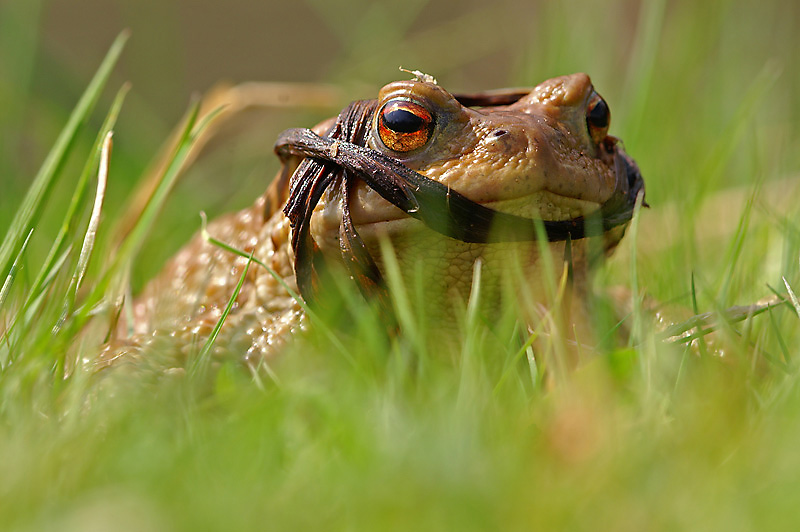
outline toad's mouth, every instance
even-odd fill
[[[279,136],[274,149],[282,159],[296,154],[306,157],[293,175],[289,199],[284,210],[293,229],[292,244],[295,254],[295,271],[299,290],[308,303],[313,300],[318,282],[318,266],[323,259],[309,230],[311,215],[326,189],[335,182],[340,183],[344,199],[357,180],[362,180],[382,197],[411,217],[421,221],[432,230],[461,241],[474,243],[517,242],[545,239],[551,241],[575,240],[602,234],[629,221],[632,217],[637,197],[645,188],[636,163],[609,136],[605,148],[614,156],[616,187],[610,198],[601,205],[593,216],[579,216],[561,220],[524,217],[496,210],[472,200],[439,182],[428,178],[387,155],[365,146],[366,135],[377,105],[375,100],[352,102],[341,114],[332,129],[322,138],[308,129],[289,129]],[[340,231],[340,242],[345,261],[363,292],[373,294],[377,290],[383,293],[381,273],[360,237],[353,222],[348,201],[343,201]]]
[[[582,216],[591,219],[600,217],[601,203],[562,195],[546,190],[542,190],[513,198],[499,199],[475,202],[497,212],[515,214],[521,217],[555,222],[575,219]],[[392,234],[422,225],[419,220],[413,218],[400,209],[370,194],[365,196],[351,191],[351,195],[348,199],[354,223],[358,229],[373,232],[377,230]],[[339,208],[341,198],[338,195],[330,199],[320,214],[325,219],[323,227],[330,228],[338,226],[341,215]]]

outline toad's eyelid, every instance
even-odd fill
[[[379,111],[380,115],[384,117],[389,114],[398,111],[404,112],[414,116],[426,123],[433,120],[433,113],[430,112],[426,106],[410,100],[404,99],[395,99],[387,102]]]

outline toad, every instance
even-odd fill
[[[584,73],[550,79],[530,89],[503,90],[470,95],[450,94],[430,76],[415,72],[416,79],[391,83],[380,90],[377,99],[354,102],[337,117],[310,129],[291,129],[280,135],[275,148],[284,165],[267,191],[253,206],[209,223],[207,233],[230,248],[226,249],[197,236],[170,260],[134,303],[134,334],[126,349],[107,349],[99,360],[100,367],[168,346],[178,355],[176,364],[197,352],[212,332],[240,281],[242,286],[214,344],[215,356],[241,356],[252,365],[274,354],[306,323],[308,309],[324,304],[325,271],[342,265],[367,298],[375,300],[388,317],[393,311],[392,295],[387,289],[388,270],[397,271],[409,287],[410,304],[446,335],[456,330],[458,310],[466,305],[479,273],[481,310],[489,315],[513,299],[526,301],[532,313],[546,312],[548,303],[543,251],[554,264],[568,263],[574,298],[580,300],[584,278],[593,253],[609,254],[621,239],[644,187],[639,170],[615,137],[609,135],[610,109]]]

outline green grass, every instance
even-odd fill
[[[594,274],[598,291],[617,284],[631,289],[630,313],[622,327],[601,297],[594,306],[599,352],[575,371],[564,371],[558,338],[535,362],[510,309],[491,332],[471,305],[464,309],[462,337],[446,357],[430,348],[431,325],[413,311],[390,263],[388,275],[406,336],[392,340],[380,332],[375,311],[346,289],[343,302],[353,318],[348,329],[328,327],[315,318],[310,331],[261,373],[249,374],[234,359],[214,372],[169,373],[154,379],[129,376],[97,382],[81,369],[62,378],[76,357],[93,355],[129,294],[131,279],[152,274],[151,248],[166,255],[181,243],[168,224],[183,191],[175,181],[195,139],[205,125],[191,104],[161,172],[156,193],[118,247],[113,245],[123,209],[115,195],[115,173],[129,175],[149,161],[129,160],[116,125],[129,89],[107,82],[125,38],[116,43],[69,118],[61,109],[63,134],[49,138],[52,149],[26,196],[3,196],[0,257],[0,520],[3,530],[185,530],[297,529],[432,530],[764,530],[797,528],[796,501],[800,495],[800,413],[798,293],[800,289],[800,186],[800,73],[798,7],[777,1],[750,8],[747,2],[720,2],[546,3],[512,36],[487,33],[479,40],[480,22],[515,4],[468,8],[429,30],[413,33],[414,11],[394,20],[381,3],[352,7],[353,31],[332,31],[342,50],[328,77],[345,85],[395,77],[394,63],[431,72],[445,87],[458,89],[464,67],[475,54],[504,54],[514,66],[511,79],[474,83],[467,88],[522,84],[574,70],[587,70],[612,108],[612,128],[643,168],[651,209],[643,209],[616,255]],[[744,320],[720,324],[711,337],[724,353],[662,341],[644,295],[672,306],[680,320],[753,302],[776,291],[790,302]],[[113,130],[122,161],[112,152],[107,194],[97,188],[98,217],[90,199],[107,132]],[[9,66],[25,84],[31,79],[35,44],[19,37],[21,52]],[[392,72],[366,50],[384,49],[393,57]],[[25,88],[0,83],[0,96],[26,97]],[[16,110],[0,126],[6,135],[20,124]],[[560,265],[551,264],[552,293],[557,294]],[[324,19],[327,3],[309,2]],[[20,169],[7,157],[0,170]],[[214,163],[200,158],[191,170]]]

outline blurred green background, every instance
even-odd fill
[[[516,366],[498,358],[497,338],[469,334],[461,358],[445,360],[376,338],[349,338],[347,358],[313,335],[277,366],[278,379],[261,387],[235,363],[218,373],[212,394],[163,378],[156,387],[96,400],[85,409],[82,384],[45,371],[60,354],[33,350],[0,376],[0,530],[239,530],[243,529],[440,530],[794,530],[798,528],[800,407],[797,315],[781,309],[719,333],[731,349],[717,357],[658,341],[651,323],[628,344],[615,345],[551,389],[531,381],[524,356]],[[612,108],[612,129],[641,167],[651,208],[642,212],[636,251],[629,236],[597,276],[600,285],[618,284],[691,309],[693,292],[700,312],[750,303],[788,284],[799,289],[800,232],[800,3],[776,0],[442,1],[298,1],[0,0],[0,235],[114,37],[125,27],[133,32],[104,96],[77,145],[33,238],[26,262],[36,266],[52,240],[90,145],[117,88],[129,80],[133,85],[116,128],[109,188],[99,239],[112,239],[113,225],[192,99],[222,81],[286,81],[324,84],[337,90],[330,108],[267,109],[251,127],[231,132],[195,163],[174,192],[136,265],[134,287],[140,286],[199,226],[198,212],[218,213],[247,205],[263,190],[278,166],[270,146],[284,127],[313,125],[352,99],[373,97],[380,86],[401,76],[398,66],[426,71],[451,91],[466,91],[534,84],[550,76],[586,71]],[[47,322],[36,332],[45,339],[51,333]],[[25,287],[25,267],[16,286]]]

